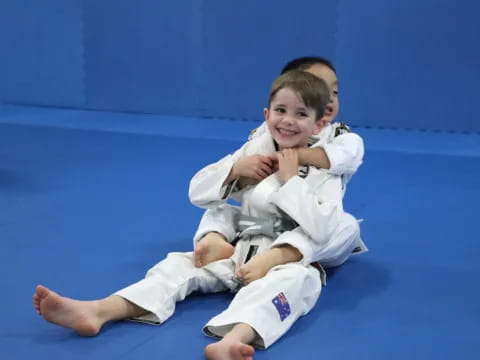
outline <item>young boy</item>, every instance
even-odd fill
[[[306,72],[290,72],[276,79],[270,93],[268,108],[264,112],[269,131],[249,142],[236,152],[201,170],[192,179],[189,192],[192,203],[199,206],[217,206],[231,196],[242,202],[240,224],[243,220],[246,225],[236,244],[232,258],[212,262],[200,269],[193,265],[193,253],[172,253],[148,271],[144,279],[104,299],[92,301],[79,301],[63,297],[42,286],[38,286],[34,298],[34,306],[41,316],[52,323],[71,328],[85,336],[95,336],[105,323],[112,320],[131,318],[162,323],[173,314],[176,302],[182,300],[193,291],[208,292],[239,290],[229,307],[208,322],[204,329],[206,334],[223,339],[206,347],[205,352],[208,359],[251,359],[254,352],[253,345],[266,349],[288,330],[299,317],[309,312],[316,302],[321,291],[322,281],[318,270],[310,264],[309,248],[313,245],[303,242],[307,238],[316,245],[328,241],[329,232],[342,215],[342,179],[321,169],[310,168],[299,173],[298,152],[292,149],[307,147],[310,136],[319,132],[327,123],[321,118],[329,97],[328,89],[323,81]],[[255,185],[237,186],[239,179],[250,171],[246,158],[253,155],[268,154],[278,150],[278,171]],[[270,261],[283,244],[296,248],[301,261],[272,267]],[[263,267],[271,268],[265,276],[240,288],[236,273],[248,262],[252,273]],[[306,236],[298,237],[291,234],[300,229]],[[254,261],[247,261],[256,254]]]
[[[325,81],[329,88],[331,97],[323,118],[327,125],[319,134],[312,137],[310,147],[297,149],[300,165],[311,166],[326,169],[333,174],[342,176],[344,191],[347,183],[362,163],[364,151],[363,142],[361,138],[342,123],[333,123],[339,111],[338,86],[338,81],[335,68],[329,60],[321,57],[302,57],[289,61],[282,70],[281,75],[294,69],[309,72]],[[227,258],[233,254],[233,248],[231,244],[234,240],[237,232],[234,225],[235,219],[238,215],[238,208],[228,205],[222,205],[216,208],[211,208],[204,213],[197,232],[194,237],[194,260],[197,267],[204,266],[212,261]],[[351,252],[362,253],[368,250],[360,239],[360,231],[356,218],[346,213],[338,226],[336,233],[332,235],[328,248],[321,249],[314,255],[314,259],[326,267],[338,266],[350,256]],[[250,172],[246,178],[253,183],[261,180],[275,171],[276,158],[274,153],[263,156],[255,156],[249,160]],[[249,139],[253,139],[269,130],[264,122],[260,127],[253,132]],[[285,247],[282,255],[289,259],[295,259],[289,248]]]

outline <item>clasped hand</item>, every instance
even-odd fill
[[[234,165],[232,170],[236,177],[243,178],[241,182],[245,185],[258,183],[264,179],[277,171],[281,181],[286,182],[298,173],[299,161],[298,153],[296,149],[284,149],[284,150],[268,155],[251,155],[240,158]]]

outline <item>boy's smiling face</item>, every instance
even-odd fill
[[[289,88],[282,88],[277,93],[273,99],[268,109],[264,109],[265,119],[270,132],[277,143],[280,149],[307,146],[311,136],[318,133],[325,124],[325,119],[318,120],[315,110],[306,106],[298,94]]]
[[[310,73],[325,81],[330,91],[330,101],[326,107],[323,119],[328,123],[332,122],[337,116],[339,111],[338,90],[338,80],[336,74],[327,66],[320,64],[315,64],[305,70],[305,71]]]

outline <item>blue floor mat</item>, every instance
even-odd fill
[[[197,131],[181,136],[154,131],[116,131],[7,124],[0,124],[0,263],[2,298],[0,333],[0,359],[140,359],[151,357],[187,359],[202,359],[203,348],[212,341],[201,333],[201,325],[228,305],[231,294],[196,295],[179,304],[175,316],[159,327],[123,322],[108,325],[99,337],[86,339],[44,321],[32,309],[32,295],[36,284],[41,283],[65,295],[82,299],[103,297],[141,278],[147,269],[171,251],[189,251],[192,247],[191,239],[202,212],[189,204],[187,193],[189,179],[200,168],[238,147],[243,137],[221,139],[223,134]],[[282,339],[268,350],[257,352],[257,359],[327,358],[340,359],[445,359],[475,357],[480,326],[480,292],[478,287],[480,246],[476,227],[480,197],[480,159],[477,135],[463,135],[469,142],[469,151],[461,156],[447,144],[438,155],[432,151],[399,151],[402,145],[367,147],[365,163],[348,187],[345,209],[366,220],[362,225],[363,238],[372,251],[329,273],[330,280],[314,310],[298,321]],[[430,134],[417,133],[417,144],[425,144]],[[374,144],[386,144],[384,139],[372,139]]]

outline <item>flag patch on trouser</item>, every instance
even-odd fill
[[[280,316],[280,320],[282,321],[289,316],[291,312],[289,304],[283,292],[280,292],[276,297],[272,299],[272,302],[276,308]]]

